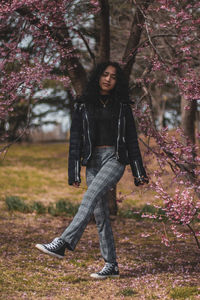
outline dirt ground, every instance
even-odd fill
[[[74,300],[83,299],[200,299],[200,252],[192,239],[175,241],[171,247],[167,247],[159,242],[162,229],[160,224],[147,221],[139,221],[117,217],[112,220],[112,224],[115,237],[121,278],[117,279],[95,280],[88,275],[92,272],[100,270],[104,264],[99,251],[98,238],[95,224],[91,222],[86,229],[75,251],[66,253],[65,259],[60,260],[41,253],[34,247],[36,243],[48,242],[61,233],[65,227],[70,221],[72,217],[53,217],[49,215],[24,214],[16,212],[11,214],[4,211],[0,213],[0,263],[1,267],[0,278],[0,299],[69,299]],[[149,232],[151,236],[145,237]]]
[[[142,188],[135,188],[132,175],[127,169],[117,188],[117,198],[127,195],[119,205],[119,216],[112,218],[112,225],[115,238],[120,272],[120,279],[95,280],[90,277],[90,273],[98,271],[103,267],[104,263],[100,255],[97,231],[94,223],[89,224],[74,252],[67,251],[64,259],[60,260],[48,256],[38,251],[35,247],[35,243],[46,243],[61,234],[72,218],[64,216],[53,216],[47,213],[39,215],[35,211],[31,213],[9,212],[5,204],[6,197],[17,196],[28,205],[37,200],[45,206],[63,199],[69,201],[74,204],[79,203],[86,188],[83,168],[82,173],[83,182],[80,189],[74,189],[67,184],[67,146],[63,144],[26,144],[12,146],[5,159],[0,162],[0,299],[6,300],[25,299],[66,300],[135,299],[139,300],[168,299],[200,299],[200,252],[191,234],[185,239],[175,239],[170,230],[166,227],[167,233],[171,243],[170,248],[161,243],[161,238],[165,230],[162,223],[144,220],[128,219],[126,212],[133,208],[142,209],[146,203],[163,205],[155,196],[155,192],[148,187]],[[166,173],[162,179],[166,187],[171,190],[171,175]],[[154,160],[149,160],[148,171],[158,169]],[[200,223],[195,223],[195,230],[200,231]],[[188,232],[182,227],[178,230]]]

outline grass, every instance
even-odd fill
[[[79,206],[78,204],[74,204],[66,200],[62,199],[61,199],[55,203],[55,204],[48,207],[47,211],[51,214],[55,216],[60,215],[68,215],[72,216],[76,214],[77,211]]]
[[[82,184],[78,190],[68,186],[67,177],[67,156],[68,146],[65,144],[39,144],[33,145],[23,144],[21,145],[13,145],[9,150],[4,160],[0,162],[0,199],[3,199],[7,196],[17,195],[28,201],[40,201],[46,204],[48,204],[62,198],[68,198],[72,202],[80,202],[83,194],[86,190],[85,175],[85,167],[82,168]],[[123,202],[126,203],[144,204],[143,200],[147,197],[148,189],[143,189],[142,194],[140,189],[134,187],[134,182],[131,174],[130,177],[130,168],[127,168],[123,178],[118,185],[118,194],[128,195],[134,191],[134,194],[127,197],[126,196]]]
[[[121,295],[127,297],[131,297],[138,294],[134,289],[128,288],[126,288],[124,289],[117,293],[119,294],[116,295]]]
[[[32,211],[34,211],[39,214],[42,214],[46,212],[46,207],[40,202],[34,202],[30,207]]]
[[[64,215],[67,216],[74,216],[78,210],[79,204],[75,204],[65,199],[60,199],[54,203],[49,204],[51,205],[45,206],[42,202],[36,201],[32,203],[25,203],[25,201],[17,196],[6,196],[5,201],[6,206],[9,211],[17,211],[25,213],[30,213],[34,212],[38,214],[43,214],[48,213],[54,216]],[[127,210],[121,209],[118,214],[120,217],[125,218],[134,219],[138,221],[143,221],[143,214],[150,216],[155,216],[152,218],[147,218],[148,221],[158,222],[162,222],[166,223],[168,219],[165,214],[165,211],[159,208],[158,209],[151,205],[144,205],[140,210],[128,209]]]
[[[194,286],[193,287],[191,286],[183,286],[181,287],[177,287],[173,288],[170,292],[170,297],[171,295],[172,299],[194,299],[193,296],[198,295],[200,294],[200,289],[198,287]]]
[[[8,210],[13,211],[27,212],[30,212],[31,211],[29,206],[21,199],[17,196],[8,196],[5,198],[5,202],[8,208]]]
[[[0,161],[0,199],[4,199],[6,196],[15,195],[21,197],[27,201],[39,201],[46,204],[52,203],[62,198],[68,198],[70,202],[80,202],[83,194],[86,190],[85,175],[85,169],[83,166],[81,171],[82,182],[81,186],[78,190],[68,186],[67,177],[67,161],[68,145],[64,144],[24,144],[20,145],[13,145],[9,150],[4,161]],[[133,178],[131,172],[130,167],[127,167],[123,177],[118,184],[117,187],[118,198],[122,198],[122,204],[118,205],[123,207],[125,209],[130,206],[140,208],[146,204],[149,200],[154,201],[155,192],[150,190],[148,186],[141,188],[135,187]],[[167,188],[170,189],[167,181],[170,180],[170,174],[164,176]],[[155,168],[155,162],[152,158],[149,169]],[[159,204],[157,198],[155,204]],[[148,157],[146,162],[149,162]]]
[[[170,249],[161,244],[158,238],[141,239],[141,233],[147,230],[152,233],[160,228],[159,222],[150,227],[145,221],[138,222],[133,219],[118,218],[111,224],[116,238],[116,246],[121,276],[118,280],[110,279],[103,281],[94,281],[88,275],[102,268],[104,263],[99,252],[98,238],[94,224],[89,224],[82,238],[74,252],[67,252],[64,260],[57,260],[41,253],[33,246],[39,242],[48,242],[61,231],[70,222],[71,217],[58,216],[53,218],[48,214],[35,215],[16,212],[11,215],[6,211],[0,213],[1,220],[0,225],[1,238],[0,257],[1,270],[0,275],[1,288],[0,293],[0,299],[53,299],[57,300],[62,299],[112,299],[120,300],[125,298],[130,299],[150,299],[194,299],[198,298],[199,278],[199,271],[198,267],[199,255],[190,239],[183,247],[179,241],[174,245],[174,249]],[[186,281],[190,287],[179,289]],[[176,280],[176,289],[172,287]],[[178,253],[175,249],[179,249]]]
[[[64,144],[48,144],[28,145],[24,144],[22,145],[15,145],[9,149],[5,159],[1,161],[0,170],[0,197],[1,199],[14,194],[27,200],[28,201],[41,201],[47,203],[52,202],[67,195],[70,197],[73,192],[68,188],[67,181],[67,146]]]
[[[192,238],[187,235],[187,229],[181,228],[186,235],[186,239],[173,239],[171,249],[160,242],[164,226],[168,233],[168,225],[163,222],[150,222],[141,217],[143,213],[163,215],[163,211],[153,208],[155,203],[159,205],[159,200],[154,200],[155,192],[149,191],[149,187],[139,188],[134,187],[133,179],[128,167],[117,188],[117,198],[124,197],[123,201],[119,205],[119,215],[111,220],[116,243],[117,255],[121,277],[116,280],[110,279],[102,281],[91,280],[89,274],[100,270],[104,264],[100,254],[98,236],[94,224],[90,222],[74,252],[68,251],[64,260],[59,260],[44,255],[35,248],[35,244],[51,241],[55,236],[59,236],[70,222],[77,209],[86,188],[84,174],[86,169],[82,168],[82,183],[80,189],[75,189],[67,185],[67,148],[66,144],[14,145],[9,151],[4,161],[0,165],[0,239],[0,263],[1,267],[0,278],[0,299],[66,300],[114,299],[112,300],[131,299],[141,300],[164,299],[168,300],[177,299],[199,299],[199,252]],[[164,184],[168,185],[169,176],[165,175]],[[155,161],[151,162],[150,168],[155,168]],[[197,222],[196,231],[200,230]],[[168,239],[173,237],[170,233]]]
[[[74,216],[78,209],[79,204],[74,204],[68,201],[69,200],[61,199],[56,202],[57,203],[50,204],[50,205],[46,207],[43,203],[34,201],[33,203],[25,203],[23,199],[21,199],[17,196],[6,196],[5,201],[5,203],[9,211],[17,211],[25,213],[35,212],[38,214],[43,214],[48,212],[50,214],[54,216],[63,215],[65,215]]]
[[[140,221],[143,219],[143,215],[152,216],[154,217],[152,219],[148,217],[148,220],[151,220],[159,222],[166,222],[168,218],[167,218],[164,210],[163,209],[154,207],[153,205],[145,204],[138,210],[137,208],[137,210],[130,207],[129,209],[122,209],[119,211],[119,215],[125,218],[131,218]]]

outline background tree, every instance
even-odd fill
[[[28,99],[32,98],[36,90],[42,89],[44,80],[55,80],[62,83],[64,87],[72,96],[81,94],[87,80],[86,73],[96,62],[111,59],[120,61],[130,82],[131,94],[135,105],[133,107],[140,131],[155,141],[157,146],[152,148],[148,142],[142,141],[146,147],[148,155],[156,158],[160,167],[155,174],[151,174],[151,187],[155,189],[160,197],[164,202],[164,208],[171,222],[177,222],[187,225],[193,234],[190,224],[199,209],[198,201],[200,185],[199,178],[199,160],[195,143],[195,134],[194,117],[197,99],[200,99],[199,68],[199,1],[179,0],[175,2],[168,0],[138,0],[126,1],[102,0],[81,1],[59,0],[43,1],[33,0],[28,2],[23,0],[19,3],[3,1],[0,9],[1,15],[1,40],[0,49],[2,54],[1,61],[1,124],[6,120],[8,113],[13,110],[13,104],[19,101],[19,93]],[[182,128],[185,132],[178,129],[175,137],[170,135],[164,127],[167,123],[165,109],[169,107],[175,115],[182,106]],[[171,169],[174,175],[172,179],[173,186],[178,188],[176,192],[168,195],[160,179],[163,172],[167,172],[168,165]],[[29,39],[29,51],[24,47],[26,39]],[[182,219],[181,215],[187,215],[186,220]],[[54,71],[59,67],[59,72]]]

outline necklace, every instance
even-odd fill
[[[108,97],[104,103],[100,98],[99,100],[103,106],[105,109],[107,104],[108,104],[109,100],[109,99]]]

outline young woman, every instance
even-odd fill
[[[107,199],[107,194],[112,187],[119,181],[123,174],[127,164],[130,164],[136,186],[149,182],[143,165],[140,150],[138,144],[136,129],[130,105],[128,90],[128,83],[118,63],[112,62],[106,62],[98,65],[93,72],[89,80],[85,91],[83,95],[75,104],[70,134],[70,143],[68,167],[68,178],[69,184],[75,187],[79,187],[81,181],[80,174],[81,164],[86,167],[86,176],[88,188],[84,196],[77,213],[70,224],[61,235],[48,244],[37,244],[36,247],[43,252],[59,258],[63,258],[65,249],[74,250],[93,214],[95,218],[98,230],[100,243],[100,248],[102,256],[105,261],[105,265],[101,271],[91,274],[91,277],[96,278],[119,277],[119,272],[116,258],[115,245],[109,217],[109,213]]]

